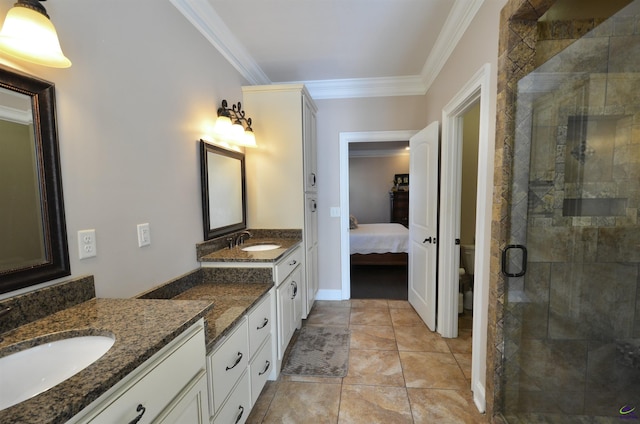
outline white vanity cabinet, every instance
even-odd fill
[[[251,309],[231,331],[220,340],[212,352],[207,358],[207,364],[209,387],[209,405],[211,412],[210,421],[216,424],[241,424],[245,422],[253,406],[273,368],[274,364],[272,341],[272,336],[274,317],[272,304],[273,293],[269,292],[256,306]]]
[[[243,105],[246,112],[252,119],[259,148],[245,151],[247,190],[247,198],[252,200],[247,204],[247,223],[250,228],[272,229],[303,228],[303,275],[298,288],[302,298],[302,315],[306,318],[314,302],[318,285],[317,252],[317,174],[316,107],[303,84],[287,84],[285,85],[249,86],[243,87]]]
[[[207,358],[207,365],[209,380],[209,404],[211,411],[213,424],[232,423],[244,423],[251,407],[250,388],[247,371],[249,359],[249,344],[247,319],[246,315],[218,344],[214,350]]]
[[[275,269],[276,282],[277,314],[277,324],[278,328],[277,335],[277,373],[279,373],[281,368],[283,356],[293,334],[296,329],[301,327],[303,303],[302,299],[304,287],[302,283],[303,277],[303,269],[300,259],[304,253],[299,246],[292,252],[276,264]]]
[[[206,379],[204,321],[200,320],[141,365],[69,421],[67,423],[89,423],[94,424],[105,423],[130,423],[140,416],[139,423],[161,423],[200,424],[206,422],[209,416]]]

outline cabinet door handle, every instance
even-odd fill
[[[243,406],[239,406],[239,413],[235,421],[236,424],[240,421],[242,417],[244,412],[244,408]]]
[[[137,412],[139,412],[139,415],[134,418],[129,424],[136,424],[139,422],[146,411],[146,408],[141,404],[139,404],[136,409]]]
[[[291,299],[295,299],[296,295],[297,297],[298,286],[297,288],[297,283],[294,281],[293,280],[291,284],[293,287],[293,293]]]
[[[243,354],[240,352],[238,352],[237,357],[234,364],[230,367],[228,366],[226,367],[226,371],[230,370],[234,368],[239,364],[243,357]]]
[[[316,175],[315,173],[311,173],[312,180],[312,184],[310,185],[315,186],[316,184]]]
[[[269,370],[270,366],[270,361],[267,360],[265,366],[264,370],[258,373],[259,376],[263,375]]]
[[[263,329],[267,325],[269,321],[268,318],[264,318],[264,320],[262,324],[262,325],[257,327],[257,330]]]

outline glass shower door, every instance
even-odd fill
[[[504,416],[510,422],[617,422],[621,419],[640,420],[640,227],[638,223],[640,203],[640,0],[636,0],[521,79],[517,88],[510,247],[503,256],[503,272],[508,275],[504,324],[503,388]]]

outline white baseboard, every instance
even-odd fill
[[[316,300],[342,300],[342,291],[340,290],[335,290],[319,289],[316,295]]]
[[[474,402],[476,406],[480,413],[485,413],[486,408],[485,387],[478,382],[473,389],[473,396]]]

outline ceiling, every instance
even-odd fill
[[[208,39],[252,85],[297,82],[304,82],[314,99],[387,96],[424,94],[452,51],[484,0],[263,0],[259,1],[197,0],[171,0],[172,4]]]

